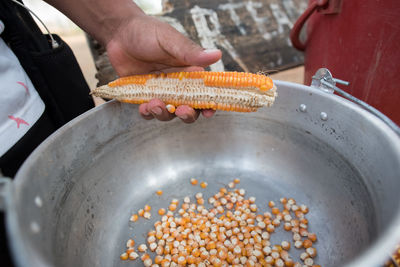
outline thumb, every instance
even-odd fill
[[[200,46],[176,30],[172,27],[164,24],[166,26],[170,29],[166,31],[162,31],[163,35],[160,43],[165,51],[173,57],[175,62],[181,65],[192,66],[197,66],[206,67],[216,62],[221,59],[222,54],[220,50],[215,48],[211,49],[205,49]]]
[[[188,52],[184,54],[184,60],[186,64],[204,67],[208,66],[216,62],[221,58],[222,54],[220,50],[216,49],[202,49],[199,51],[188,51]]]

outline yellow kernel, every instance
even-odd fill
[[[192,185],[197,185],[198,184],[198,180],[194,178],[192,178],[191,177],[190,182]]]
[[[141,260],[144,261],[145,261],[145,260],[150,258],[150,255],[146,253],[147,254],[143,254],[141,257]]]
[[[279,208],[275,207],[274,206],[271,210],[272,214],[277,215],[275,214],[279,214],[280,210],[279,212]]]
[[[233,182],[236,184],[239,184],[240,183],[240,179],[236,178],[236,180],[235,178]]]
[[[306,248],[306,249],[311,247],[312,245],[312,241],[308,239],[307,239],[303,241],[303,247]]]
[[[161,264],[161,263],[163,259],[163,257],[159,255],[157,255],[154,260],[154,263],[157,264]]]
[[[308,233],[308,239],[309,239],[313,242],[317,241],[317,237],[315,233]]]
[[[175,204],[170,204],[169,207],[170,212],[171,211],[175,211],[177,207],[177,205]]]
[[[166,109],[167,109],[169,113],[174,113],[176,111],[176,107],[174,105],[168,104],[167,106],[166,104]]]
[[[151,206],[147,205],[145,205],[144,210],[145,211],[150,211],[151,210]]]
[[[139,216],[143,216],[145,211],[142,209],[141,208],[138,212],[138,214]]]
[[[131,248],[127,248],[126,252],[129,256],[130,253],[135,251],[134,247],[129,247]]]
[[[124,253],[121,254],[120,257],[121,260],[127,260],[128,258],[128,254],[124,252]]]
[[[163,193],[163,191],[161,190],[157,190],[156,193],[157,195],[161,196]]]
[[[208,183],[206,182],[201,182],[200,185],[202,188],[206,188],[208,185]]]
[[[160,208],[158,211],[158,214],[162,216],[163,215],[167,212],[166,211],[164,208]]]
[[[138,220],[138,215],[137,214],[133,214],[130,219],[130,221],[135,222]]]

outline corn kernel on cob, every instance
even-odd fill
[[[122,102],[137,104],[145,103],[154,98],[160,99],[168,105],[176,106],[183,105],[188,105],[197,109],[209,109],[242,112],[252,112],[263,106],[270,107],[273,103],[277,94],[276,89],[271,79],[265,75],[248,73],[232,72],[215,72],[199,71],[197,72],[184,72],[138,75],[131,76],[120,78],[105,85],[92,90],[91,94],[107,99],[115,99]]]

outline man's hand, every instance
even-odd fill
[[[119,76],[157,72],[192,71],[199,70],[221,59],[221,52],[217,50],[205,50],[181,34],[169,25],[147,15],[131,0],[45,0],[66,15],[78,25],[106,47],[110,61]],[[187,106],[179,106],[174,114],[169,114],[165,107],[165,104],[158,100],[154,100],[140,106],[141,115],[147,119],[156,118],[160,120],[170,120],[176,115],[186,122],[193,122],[199,116],[199,112]],[[202,114],[206,117],[210,117],[215,112],[211,110],[202,110]]]
[[[205,50],[184,36],[169,25],[158,20],[158,19],[142,14],[134,17],[130,20],[121,25],[106,45],[109,59],[119,76],[124,76],[157,72],[198,71],[222,58],[220,50]],[[187,106],[181,106],[177,107],[175,114],[168,113],[164,103],[158,99],[154,99],[147,103],[140,105],[139,110],[140,114],[146,119],[151,119],[155,118],[164,121],[170,120],[177,116],[183,121],[187,123],[193,122],[198,118],[200,111]],[[215,111],[211,110],[202,110],[203,117],[211,117]]]

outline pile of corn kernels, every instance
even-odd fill
[[[201,267],[210,266],[236,266],[319,267],[313,263],[318,251],[312,246],[317,240],[316,234],[308,231],[308,221],[305,216],[308,212],[308,207],[304,205],[298,205],[293,198],[280,198],[281,210],[272,200],[267,203],[271,211],[261,213],[255,202],[255,197],[245,198],[246,190],[235,188],[241,181],[236,179],[207,200],[210,208],[205,207],[205,200],[201,192],[197,193],[193,199],[188,196],[184,198],[180,208],[178,199],[173,199],[168,207],[168,211],[163,208],[157,210],[162,219],[154,223],[154,228],[147,233],[147,244],[139,244],[135,250],[135,240],[129,239],[126,244],[127,250],[120,255],[121,260],[135,260],[139,258],[143,261],[144,266],[197,266]],[[271,244],[271,236],[277,231],[280,226],[286,231],[292,232],[292,240],[284,240],[279,244]],[[135,223],[140,217],[151,219],[151,207],[147,205],[131,216],[130,220]],[[301,263],[294,260],[290,254],[292,247],[303,250],[300,256]],[[190,181],[195,187],[199,182],[193,177]],[[208,183],[202,182],[200,186],[205,189]],[[156,195],[161,195],[162,191],[158,190]],[[154,254],[153,258],[149,253]]]

